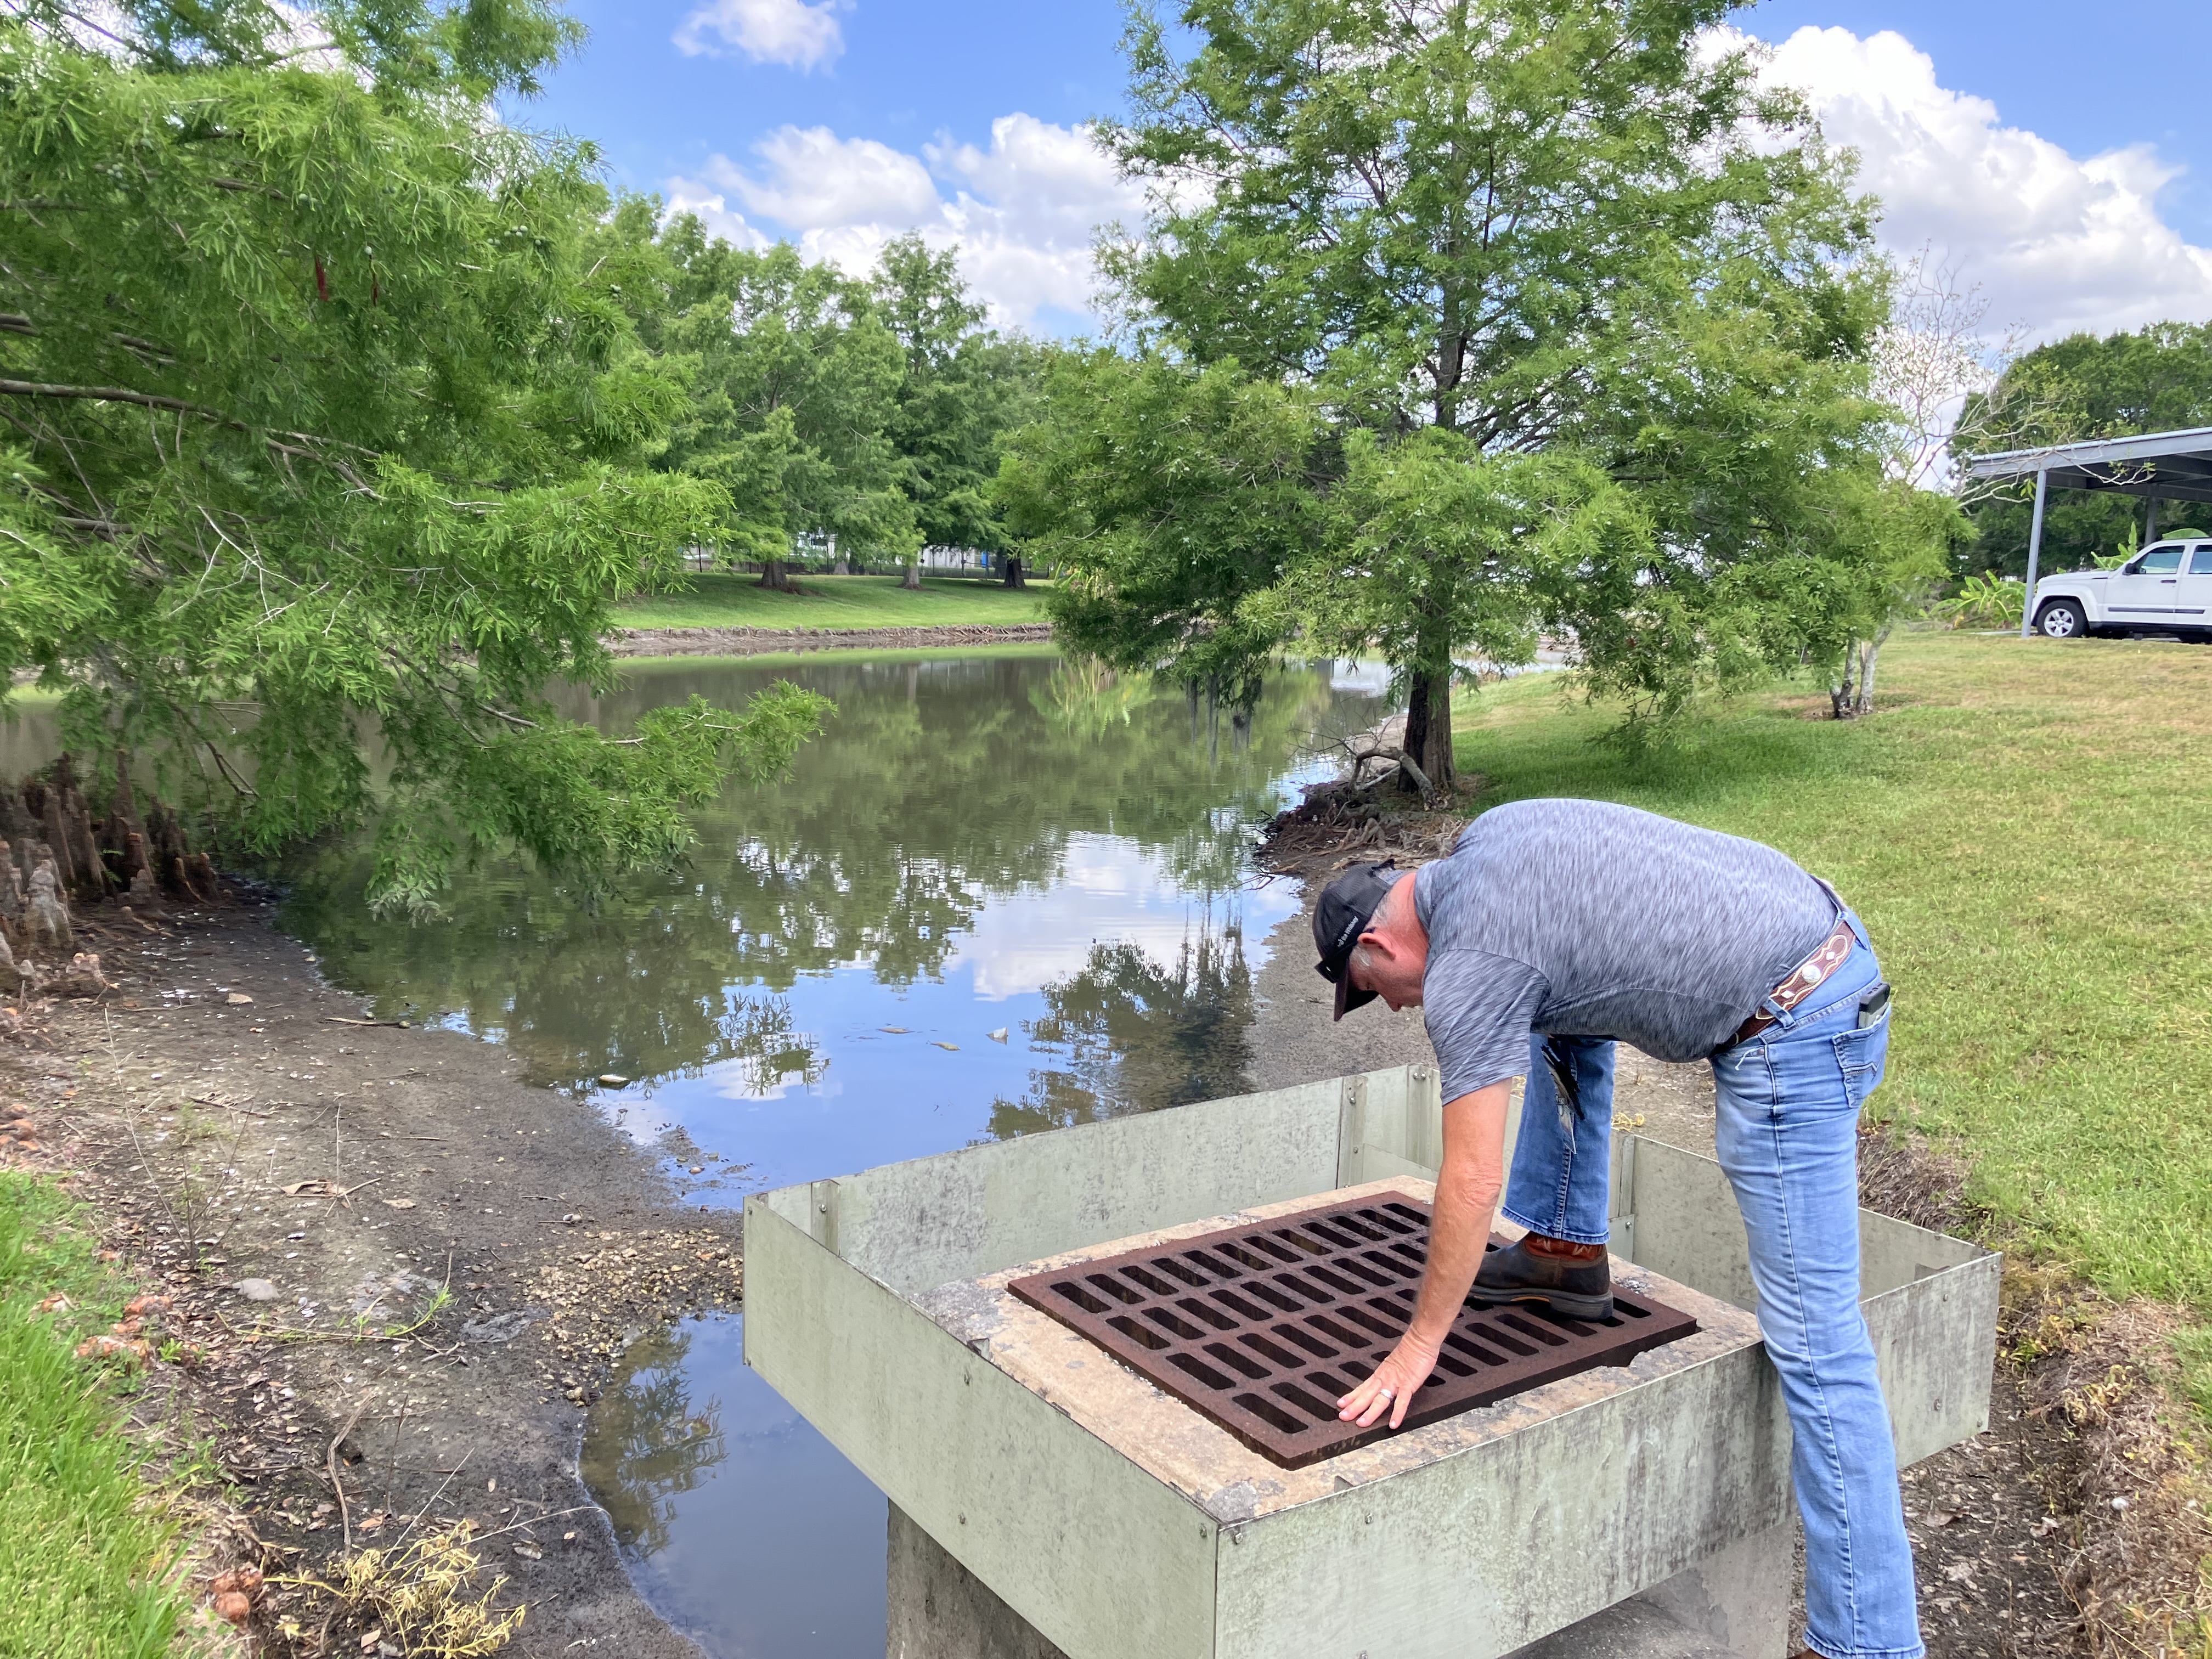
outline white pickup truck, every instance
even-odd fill
[[[2118,569],[2078,571],[2045,577],[2038,583],[2033,598],[2034,628],[2043,635],[2056,639],[2153,632],[2212,638],[2212,539],[2189,538],[2157,541]]]

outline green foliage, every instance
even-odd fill
[[[538,140],[483,118],[484,97],[527,89],[576,30],[543,0],[323,5],[294,15],[246,0],[188,7],[143,0],[96,50],[58,6],[30,3],[0,18],[0,150],[9,242],[0,275],[0,667],[64,689],[73,744],[153,754],[172,790],[211,783],[244,845],[264,851],[368,814],[382,820],[378,902],[430,905],[459,847],[518,831],[531,851],[591,873],[667,852],[706,731],[744,754],[794,740],[793,705],[674,725],[619,750],[554,719],[543,691],[556,678],[601,678],[610,595],[679,579],[682,551],[727,517],[726,483],[650,465],[690,404],[680,368],[640,346],[622,285],[640,261],[613,227],[588,146]],[[392,794],[374,790],[362,732],[374,732]]]
[[[1036,402],[1042,353],[1026,340],[1005,337],[983,326],[985,310],[969,299],[951,249],[933,253],[916,234],[892,240],[884,250],[872,284],[879,313],[906,351],[906,369],[888,425],[888,435],[908,467],[908,484],[924,544],[1003,551],[1011,545],[989,493],[1006,433],[1030,419]]]
[[[1283,637],[1283,619],[1261,616],[1249,605],[1315,545],[1319,514],[1306,471],[1322,429],[1311,399],[1279,384],[1249,378],[1231,362],[1200,369],[1156,355],[1133,359],[1099,349],[1056,353],[1045,373],[1046,417],[1010,437],[994,491],[1011,530],[1060,577],[1049,605],[1059,636],[1073,647],[1127,670],[1159,669],[1183,680],[1243,684]]]
[[[1106,257],[1145,367],[1118,371],[1094,358],[1048,380],[1060,434],[1024,442],[1003,481],[1032,507],[1011,519],[1076,572],[1060,615],[1116,660],[1255,659],[1297,629],[1325,645],[1380,647],[1412,693],[1408,743],[1449,777],[1451,665],[1468,652],[1525,663],[1543,628],[1572,628],[1593,690],[1623,694],[1646,726],[1679,714],[1698,690],[1843,653],[1844,619],[1881,609],[1869,569],[1893,565],[1930,515],[1882,495],[1867,358],[1885,311],[1887,272],[1868,258],[1868,210],[1789,97],[1760,95],[1747,57],[1706,49],[1730,0],[1448,0],[1411,7],[1389,0],[1188,0],[1172,19],[1140,9],[1129,28],[1133,115],[1105,131],[1125,167],[1159,185],[1152,222]],[[1206,409],[1277,397],[1310,425],[1297,444],[1253,447],[1220,423],[1169,419],[1167,390],[1202,385],[1218,376]]]
[[[1930,605],[1930,614],[1952,628],[2017,629],[2021,623],[2027,595],[2026,585],[2020,580],[1998,577],[1994,572],[1984,571],[1963,580],[1954,592]]]
[[[1996,450],[2212,425],[2212,325],[2166,322],[2100,337],[2083,333],[2036,348],[2012,364],[1989,398],[1987,449]],[[2105,562],[2125,544],[2141,545],[2144,505],[2136,498],[2101,492],[2053,489],[2047,501],[2040,568],[2045,574]],[[1986,569],[2023,575],[2033,506],[2026,489],[2014,496],[1978,502],[1972,514],[1980,538],[1959,554],[1960,574]],[[1970,408],[1962,426],[1978,413]]]
[[[696,216],[678,215],[659,234],[656,246],[668,270],[667,315],[644,317],[646,340],[692,385],[694,406],[676,428],[661,464],[679,477],[713,480],[729,503],[720,520],[698,538],[735,560],[769,561],[772,585],[796,538],[833,538],[849,550],[902,559],[920,545],[921,533],[906,487],[908,469],[888,431],[905,376],[905,353],[876,309],[868,288],[827,264],[808,264],[788,243],[757,252],[709,238]],[[650,222],[649,204],[631,204],[620,223],[628,230]]]
[[[0,1171],[0,1652],[89,1659],[155,1659],[167,1652],[185,1612],[185,1599],[167,1577],[175,1530],[152,1506],[137,1469],[137,1457],[119,1430],[120,1412],[88,1364],[72,1358],[73,1345],[119,1316],[118,1285],[94,1258],[95,1242],[82,1212],[50,1184],[16,1171]],[[37,1304],[58,1293],[70,1299],[66,1309],[40,1314]]]

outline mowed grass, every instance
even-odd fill
[[[628,599],[617,604],[614,621],[621,628],[744,627],[781,629],[856,629],[973,625],[1000,626],[1046,622],[1042,590],[1034,586],[1021,590],[969,578],[924,577],[919,592],[902,589],[896,576],[806,576],[795,579],[801,592],[794,596],[763,588],[755,576],[712,573],[692,577],[686,591]]]
[[[72,1357],[75,1344],[118,1317],[118,1287],[96,1261],[95,1244],[71,1204],[50,1184],[17,1172],[0,1171],[0,1655],[77,1659],[149,1659],[167,1652],[182,1614],[182,1598],[164,1577],[175,1532],[149,1504],[115,1402],[92,1366]],[[36,1306],[58,1291],[76,1304],[70,1311],[40,1314]]]
[[[1531,678],[1480,693],[1461,710],[1459,764],[1490,780],[1484,803],[1549,793],[1613,799],[1773,844],[1832,881],[1865,918],[1898,997],[1888,1078],[1872,1109],[1926,1131],[1971,1161],[1972,1196],[1992,1210],[2008,1242],[2057,1257],[2113,1295],[2145,1295],[2212,1313],[2212,647],[2142,641],[2050,641],[1922,633],[1894,638],[1882,659],[1879,714],[1858,724],[1808,719],[1812,686],[1743,700],[1679,750],[1637,760],[1596,741],[1613,717],[1564,697],[1559,681]],[[2202,1389],[2212,1347],[2201,1331],[2184,1344]]]

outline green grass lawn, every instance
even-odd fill
[[[0,1654],[69,1656],[70,1659],[151,1659],[167,1653],[182,1613],[183,1598],[164,1578],[175,1531],[149,1503],[131,1446],[118,1431],[120,1412],[88,1364],[72,1357],[74,1344],[119,1318],[119,1287],[97,1261],[94,1237],[53,1186],[15,1172],[0,1172]],[[76,1304],[71,1310],[40,1314],[37,1305],[58,1291]]]
[[[2008,1242],[2055,1255],[2110,1292],[2176,1301],[2212,1316],[2212,649],[2191,645],[1920,634],[1897,637],[1882,657],[1881,713],[1858,724],[1811,719],[1813,686],[1741,701],[1678,751],[1639,760],[1596,741],[1612,718],[1565,697],[1558,679],[1532,678],[1482,692],[1460,709],[1459,764],[1490,780],[1484,803],[1548,793],[1613,799],[1774,844],[1832,882],[1864,916],[1898,995],[1889,1073],[1873,1109],[1924,1130],[1972,1162],[1972,1194],[1992,1211]]]
[[[684,592],[635,597],[617,604],[615,623],[623,628],[727,627],[833,629],[1016,624],[1044,622],[1043,590],[1036,585],[1021,590],[966,578],[925,577],[920,592],[902,590],[896,575],[799,577],[797,596],[763,589],[756,577],[715,573],[696,576]]]

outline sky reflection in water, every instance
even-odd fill
[[[1245,1087],[1253,972],[1293,892],[1250,885],[1249,830],[1328,765],[1310,758],[1311,733],[1358,730],[1376,717],[1377,677],[1315,666],[1274,675],[1249,720],[1191,702],[1180,688],[1110,676],[1032,650],[958,659],[890,657],[634,664],[613,696],[574,712],[618,730],[645,708],[699,694],[728,705],[778,675],[827,693],[840,713],[775,788],[732,791],[700,818],[700,842],[682,872],[628,879],[594,902],[512,865],[473,870],[456,884],[447,921],[423,929],[373,921],[360,904],[366,861],[359,848],[331,849],[296,868],[287,923],[319,949],[332,976],[374,997],[380,1012],[431,1018],[514,1045],[538,1081],[592,1091],[639,1144],[658,1150],[695,1204],[735,1205],[747,1192],[951,1149],[979,1140],[1238,1092]],[[654,1607],[718,1657],[871,1659],[883,1646],[884,1499],[738,1361],[738,1319],[696,1321],[641,1343],[594,1413],[586,1467]],[[634,1079],[618,1091],[591,1084],[603,1072]]]

